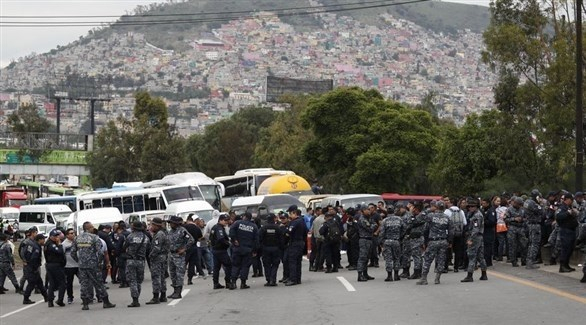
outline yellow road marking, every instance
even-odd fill
[[[535,282],[522,279],[512,276],[493,271],[488,271],[487,273],[495,277],[503,279],[520,284],[534,288],[540,290],[565,298],[584,304],[586,304],[586,298],[575,295],[552,287],[540,284]]]

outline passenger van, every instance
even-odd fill
[[[235,212],[238,215],[243,214],[245,212],[250,212],[253,217],[260,216],[261,221],[265,221],[268,214],[271,213],[277,213],[281,211],[285,211],[292,205],[297,205],[303,214],[305,211],[305,205],[300,200],[289,194],[273,194],[271,195],[263,195],[237,198],[233,202],[231,210]]]
[[[110,207],[98,208],[87,210],[77,211],[69,214],[68,218],[57,225],[63,228],[67,229],[71,228],[75,230],[77,234],[83,233],[83,224],[87,221],[91,222],[95,228],[102,224],[106,224],[111,226],[115,223],[124,219],[118,208]]]
[[[192,213],[203,219],[206,222],[212,220],[212,214],[214,209],[208,202],[201,200],[190,200],[184,201],[174,202],[168,205],[167,209],[165,211],[165,215],[170,216],[172,215],[181,217],[184,221],[187,219],[188,215]]]
[[[36,226],[38,229],[39,233],[46,234],[52,229],[56,227],[59,223],[63,223],[73,211],[66,205],[25,205],[20,207],[19,216],[19,232],[23,232],[31,227]]]
[[[351,207],[354,208],[358,205],[364,205],[373,204],[377,205],[379,201],[383,201],[382,195],[366,194],[350,194],[346,195],[336,195],[327,197],[322,199],[319,206],[324,207],[330,205],[334,207],[342,206],[345,210]]]
[[[123,218],[127,224],[127,225],[131,225],[132,223],[136,221],[145,222],[148,226],[153,218],[158,217],[162,219],[164,218],[165,214],[165,210],[153,210],[149,211],[145,211],[134,213],[127,215],[122,215],[127,217]]]

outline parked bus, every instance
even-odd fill
[[[222,196],[224,195],[224,186],[220,183],[200,172],[187,172],[168,175],[159,180],[144,183],[140,186],[143,188],[172,187],[172,186],[185,188],[189,187],[193,190],[197,189],[201,198],[206,201],[216,209],[220,209]],[[181,199],[185,199],[190,197],[182,197]]]
[[[77,196],[73,195],[66,195],[64,196],[51,196],[47,197],[37,198],[34,200],[33,204],[38,205],[66,205],[70,207],[70,208],[73,212],[77,211],[77,206],[76,202],[77,200]]]
[[[224,197],[222,200],[222,209],[226,211],[231,207],[233,199],[240,197],[254,196],[258,194],[258,190],[260,186],[264,181],[272,176],[287,175],[295,175],[294,171],[280,170],[276,170],[272,168],[254,168],[250,169],[240,170],[233,175],[216,177],[214,180],[222,184],[225,190]]]

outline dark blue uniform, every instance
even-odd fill
[[[269,223],[261,227],[259,234],[259,239],[263,252],[262,259],[264,266],[266,281],[268,286],[276,286],[276,280],[279,264],[284,246],[284,234],[280,226],[275,223]]]
[[[252,221],[246,220],[239,220],[230,227],[230,236],[232,243],[232,271],[231,278],[233,282],[240,278],[244,284],[248,277],[249,270],[252,262],[252,255],[258,247],[258,227]]]
[[[224,226],[218,223],[212,228],[210,236],[212,248],[213,260],[213,282],[215,287],[219,287],[219,273],[221,268],[223,267],[225,275],[225,280],[227,285],[229,284],[232,270],[231,260],[227,252],[227,251],[230,246],[230,240],[225,230]]]
[[[40,274],[41,258],[42,253],[41,246],[35,241],[30,241],[27,246],[23,253],[26,263],[23,270],[27,282],[27,286],[24,292],[24,302],[30,301],[30,296],[34,288],[35,289],[39,289],[44,298],[47,299],[47,293],[42,281]]]
[[[62,306],[66,288],[65,267],[66,262],[65,253],[62,245],[58,245],[51,240],[47,240],[44,250],[46,262],[46,269],[49,282],[48,291],[48,297],[49,301],[55,300],[54,291],[58,289],[58,298],[57,303]]]
[[[289,280],[287,284],[292,285],[301,283],[302,258],[307,234],[306,224],[302,218],[298,218],[291,221],[287,229],[287,233],[290,241],[287,253],[287,258],[289,266]]]

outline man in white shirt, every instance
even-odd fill
[[[442,199],[446,207],[444,214],[450,218],[454,227],[454,237],[452,245],[452,249],[447,251],[448,255],[445,262],[449,264],[452,259],[452,250],[454,257],[454,272],[458,272],[460,268],[464,269],[465,267],[464,263],[466,250],[464,232],[467,222],[465,214],[456,204],[457,200],[451,200],[448,196],[442,197]],[[449,269],[447,264],[445,270]]]

